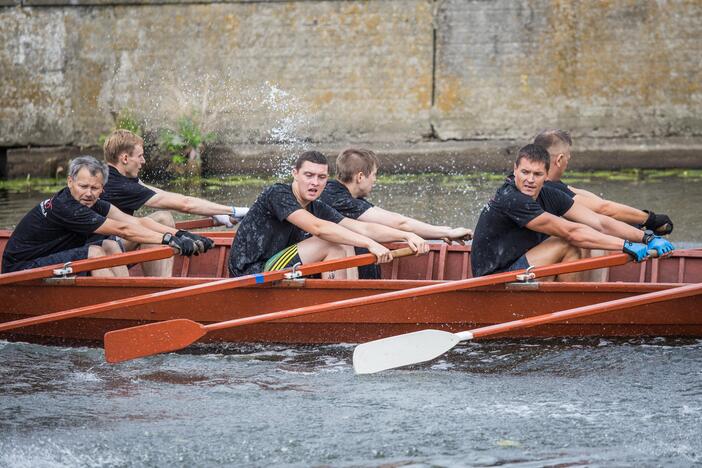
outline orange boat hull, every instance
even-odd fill
[[[616,267],[605,273],[607,281],[599,283],[514,283],[501,286],[440,294],[228,329],[207,334],[203,341],[214,342],[331,343],[355,343],[427,328],[458,331],[668,288],[702,280],[702,250],[678,251],[670,258]],[[108,331],[160,320],[187,318],[204,324],[332,301],[375,294],[469,276],[469,251],[467,247],[436,244],[428,256],[404,258],[383,267],[383,281],[291,280],[270,286],[242,288],[134,307],[88,317],[23,328],[0,334],[2,339],[42,342],[97,342]],[[106,279],[86,277],[47,280],[0,286],[3,302],[0,312],[1,322],[200,283],[225,274],[230,237],[221,235],[216,238],[217,247],[206,255],[176,261],[176,278],[150,278],[138,277]],[[702,336],[702,295],[527,329],[494,337],[627,336]]]

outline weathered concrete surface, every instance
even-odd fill
[[[702,135],[702,5],[699,1],[618,1],[596,2],[529,0],[499,0],[493,1],[447,0],[440,3],[437,15],[437,46],[436,93],[433,121],[438,137],[443,139],[490,138],[529,138],[541,128],[554,126],[571,129],[575,136],[602,137],[657,137]]]
[[[464,173],[476,170],[491,171],[508,171],[512,166],[518,148],[524,144],[522,140],[486,140],[482,141],[423,142],[408,144],[366,142],[353,145],[373,149],[381,158],[381,173],[414,173],[427,172]],[[572,158],[569,167],[573,170],[588,170],[634,168],[699,168],[702,155],[698,142],[694,139],[677,137],[666,139],[663,146],[660,139],[580,139],[575,141]],[[203,157],[203,171],[206,176],[239,174],[274,175],[287,174],[292,158],[301,151],[275,145],[236,145],[232,146],[219,146],[209,149]],[[100,148],[53,147],[49,148],[13,148],[7,150],[7,176],[11,178],[26,177],[54,177],[59,167],[66,168],[70,159],[79,155],[88,154],[101,158],[102,152]],[[337,154],[347,145],[327,144],[309,145],[303,149],[313,149],[324,152],[333,164]],[[148,160],[147,168],[152,174],[165,171],[168,162]]]
[[[7,150],[6,161],[6,173],[8,178],[19,178],[28,176],[45,178],[50,177],[63,176],[67,175],[68,164],[71,159],[84,154],[99,155],[94,147],[91,153],[76,147],[71,147],[63,146],[61,147],[25,148],[13,148]]]
[[[486,140],[480,141],[421,142],[405,144],[369,142],[353,144],[354,146],[374,149],[381,161],[381,173],[416,173],[425,172],[466,173],[474,170],[493,171],[509,171],[513,165],[518,149],[525,144],[522,140]],[[582,139],[574,141],[573,154],[569,167],[573,170],[598,170],[630,168],[701,168],[702,154],[698,140],[678,137],[668,139],[662,145],[660,139]],[[207,175],[249,173],[268,175],[278,172],[290,162],[289,150],[273,146],[253,145],[239,145],[235,147],[218,147],[208,153],[204,166]],[[319,144],[308,148],[323,152],[333,162],[338,154],[346,145]]]
[[[502,166],[503,140],[521,146],[541,128],[555,126],[571,130],[578,141],[590,141],[597,154],[610,154],[645,166],[702,164],[702,2],[681,0],[584,2],[560,0],[502,0],[236,1],[212,3],[178,0],[27,0],[20,6],[0,8],[0,136],[0,146],[91,146],[114,125],[115,114],[126,109],[144,118],[148,131],[172,125],[180,115],[198,115],[204,131],[216,130],[226,153],[237,154],[247,145],[264,144],[250,154],[265,155],[273,142],[293,146],[311,142],[342,146],[348,141],[368,141],[373,148],[391,141],[399,153],[415,154],[406,167],[423,167],[419,161],[447,158],[445,164],[458,164],[469,147],[497,147],[466,159],[493,167]],[[641,141],[673,150],[663,159],[653,152],[627,150]],[[686,139],[683,159],[675,138]],[[447,141],[435,150],[426,140]],[[462,143],[466,140],[496,140],[491,143]],[[599,138],[611,149],[597,150]]]
[[[226,141],[263,141],[296,138],[328,141],[354,134],[374,139],[418,138],[429,131],[428,123],[431,100],[432,55],[432,3],[425,0],[365,2],[308,2],[233,4],[200,4],[94,8],[17,8],[0,10],[0,40],[9,45],[0,52],[0,65],[4,71],[0,109],[0,145],[39,144],[91,144],[113,124],[113,114],[127,108],[143,114],[153,127],[166,125],[179,116],[199,112],[209,130],[217,130]]]
[[[43,10],[38,12],[29,8],[0,8],[0,42],[4,45],[0,50],[0,146],[15,146],[29,143],[51,145],[62,144],[73,140],[74,124],[72,117],[73,109],[70,92],[72,84],[66,72],[66,46],[65,11],[60,9]]]

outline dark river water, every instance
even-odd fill
[[[0,465],[5,466],[336,466],[365,467],[432,466],[690,466],[702,464],[702,340],[653,338],[622,341],[599,339],[544,340],[533,342],[483,342],[461,347],[431,364],[369,376],[355,376],[351,366],[351,345],[304,347],[257,346],[199,347],[187,354],[162,355],[119,365],[105,365],[100,349],[51,347],[0,342]]]
[[[702,339],[650,338],[620,340],[600,338],[477,342],[459,347],[432,363],[370,376],[355,376],[351,364],[352,345],[318,346],[232,345],[225,347],[195,346],[182,353],[162,355],[116,365],[105,364],[101,348],[66,348],[0,341],[0,467],[138,466],[341,466],[345,467],[580,466],[702,466]],[[437,223],[474,226],[480,208],[500,183],[496,179],[428,175],[385,178],[370,200],[382,206]],[[702,222],[699,215],[702,187],[699,180],[677,177],[664,179],[584,180],[577,185],[636,206],[670,214],[676,225],[671,239],[680,246],[702,246]],[[240,205],[250,204],[265,184],[262,180],[189,187],[191,193]],[[0,194],[0,226],[11,227],[45,194],[31,192]]]

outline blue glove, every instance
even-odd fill
[[[635,261],[640,262],[646,259],[648,252],[648,245],[641,243],[633,243],[629,241],[625,241],[623,247],[623,252],[629,254]]]
[[[648,242],[647,248],[650,250],[656,250],[659,257],[671,252],[675,249],[674,245],[667,240],[663,238],[657,236]]]

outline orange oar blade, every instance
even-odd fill
[[[104,341],[105,357],[108,362],[115,363],[156,354],[178,350],[188,346],[207,333],[203,325],[187,319],[175,319],[151,324],[112,331],[105,334]]]

